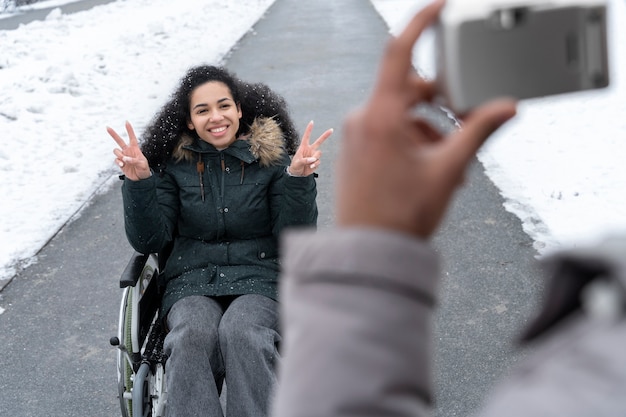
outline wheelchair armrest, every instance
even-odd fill
[[[136,251],[131,258],[121,276],[120,281],[120,288],[125,288],[131,286],[135,286],[139,278],[148,259],[149,254],[143,254]]]

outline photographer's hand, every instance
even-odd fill
[[[458,185],[462,182],[465,170],[479,148],[492,133],[516,113],[516,104],[510,100],[494,101],[476,109],[466,116],[462,128],[445,137],[439,134],[424,121],[414,116],[411,111],[418,103],[430,101],[437,93],[434,83],[425,81],[416,74],[411,63],[412,48],[423,30],[435,21],[444,3],[436,0],[416,15],[401,34],[389,42],[384,53],[377,81],[371,96],[362,108],[351,115],[345,123],[345,132],[338,168],[339,173],[336,199],[337,225],[344,227],[373,227],[393,230],[427,239],[437,228]]]

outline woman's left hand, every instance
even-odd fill
[[[332,128],[327,130],[311,144],[309,142],[314,123],[310,121],[305,131],[300,144],[294,156],[288,169],[289,174],[296,176],[309,176],[319,167],[320,163],[321,154],[320,148],[323,143],[333,132]]]

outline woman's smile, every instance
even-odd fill
[[[227,134],[229,126],[228,125],[224,126],[225,125],[217,127],[211,128],[209,129],[209,133],[216,137],[221,137]]]

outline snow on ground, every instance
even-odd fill
[[[120,0],[79,13],[64,15],[56,8],[45,21],[33,22],[11,31],[0,31],[0,42],[4,52],[0,57],[0,129],[5,146],[0,151],[0,192],[4,197],[0,211],[0,287],[20,269],[28,264],[51,237],[89,201],[93,194],[113,183],[118,171],[113,165],[113,142],[104,129],[108,125],[122,132],[124,121],[129,118],[139,132],[157,110],[186,69],[201,62],[218,64],[229,50],[263,14],[274,0],[241,0],[226,2],[219,0],[177,0],[175,7],[170,0]],[[621,77],[626,61],[624,39],[626,10],[622,1],[611,0],[612,32],[613,85],[606,91],[532,100],[520,104],[519,116],[496,135],[479,155],[489,175],[506,199],[506,208],[519,216],[539,253],[567,244],[593,238],[608,231],[626,228],[625,198],[626,172],[621,166],[625,153],[624,84]],[[425,4],[425,0],[371,0],[395,34],[413,12]],[[415,64],[425,75],[432,75],[432,46],[427,35],[416,53]],[[37,5],[60,5],[62,0]]]

